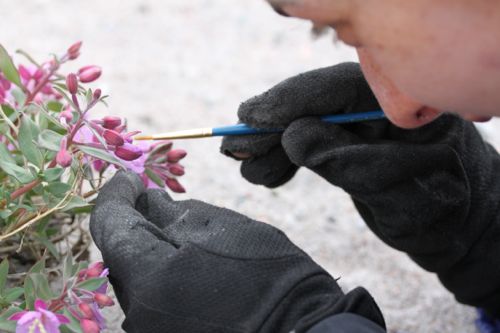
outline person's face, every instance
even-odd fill
[[[364,73],[381,106],[391,121],[400,127],[411,128],[423,125],[435,119],[442,111],[455,112],[467,119],[477,121],[486,120],[495,115],[500,116],[500,2],[492,0],[274,0],[268,0],[275,9],[291,16],[312,20],[315,24],[330,26],[336,30],[338,38],[357,49]]]

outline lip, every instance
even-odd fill
[[[468,121],[475,122],[487,122],[492,119],[492,116],[485,116],[470,114],[464,114],[466,115],[462,115],[462,118]]]

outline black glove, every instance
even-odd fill
[[[252,220],[235,212],[194,200],[174,201],[162,190],[144,190],[141,180],[135,174],[119,172],[100,192],[90,223],[92,235],[110,271],[110,279],[126,317],[123,327],[127,332],[291,332],[303,332],[326,317],[336,313],[351,312],[361,315],[384,327],[383,318],[371,296],[362,287],[345,294],[341,291],[335,280],[306,254],[290,242],[282,232],[272,226]]]
[[[354,63],[345,63],[340,65],[314,70],[288,79],[280,83],[268,91],[243,103],[238,110],[238,116],[240,121],[256,128],[280,128],[287,127],[293,120],[307,116],[329,115],[337,113],[372,111],[380,108],[363,76],[358,64]],[[234,153],[244,152],[253,156],[249,159],[244,160],[241,165],[241,172],[244,178],[253,183],[270,187],[276,187],[285,183],[295,175],[298,166],[290,161],[281,144],[281,134],[257,135],[225,137],[221,149],[224,154],[235,157]]]
[[[358,65],[346,64],[318,71],[331,77],[322,89],[311,83],[311,78],[321,76],[315,71],[285,81],[266,93],[250,100],[242,105],[239,112],[240,119],[256,127],[267,128],[281,126],[287,129],[273,149],[282,151],[292,164],[309,168],[333,184],[341,187],[351,195],[358,210],[371,229],[390,246],[406,252],[422,267],[437,274],[445,286],[454,293],[458,301],[483,308],[493,315],[500,318],[500,175],[500,159],[496,151],[483,140],[472,124],[452,115],[444,115],[431,124],[415,130],[404,130],[392,125],[386,120],[344,125],[327,124],[314,117],[300,118],[305,115],[324,114],[324,110],[339,111],[339,99],[345,107],[344,112],[366,111],[376,104],[373,94],[367,90]],[[258,148],[265,146],[251,138],[234,138],[224,138],[222,149],[225,153],[246,152],[256,155],[242,164],[242,175],[252,182],[269,185],[269,180],[280,174],[268,171],[279,167],[266,165],[273,160],[271,149],[263,153]],[[338,73],[342,73],[340,82],[343,89],[334,88]],[[350,78],[351,85],[342,83]],[[321,106],[320,112],[312,108]]]

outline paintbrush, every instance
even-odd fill
[[[284,131],[284,128],[268,129],[253,128],[245,124],[239,124],[235,125],[209,128],[202,128],[176,131],[150,135],[138,135],[134,137],[134,140],[162,140],[185,139],[199,138],[221,136],[248,135],[257,134],[279,133]],[[377,111],[372,111],[359,113],[341,114],[321,116],[320,119],[328,123],[338,124],[358,122],[381,119],[385,118],[385,114],[379,110]]]

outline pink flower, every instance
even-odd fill
[[[101,76],[102,72],[101,68],[99,66],[91,65],[89,66],[85,66],[79,69],[78,74],[79,80],[83,83],[87,83],[92,82],[96,80]]]
[[[16,333],[60,333],[59,326],[70,322],[66,316],[52,312],[47,309],[47,304],[42,300],[39,299],[34,302],[35,311],[22,311],[14,314],[8,319],[10,320],[17,321]]]

